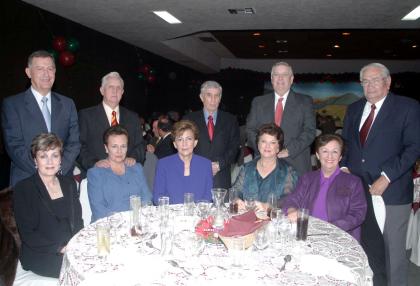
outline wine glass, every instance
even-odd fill
[[[210,202],[206,200],[199,200],[197,204],[197,211],[201,219],[205,219],[208,215],[209,208],[210,206]]]
[[[268,247],[269,243],[269,241],[266,229],[265,227],[262,227],[255,232],[255,239],[254,243],[255,247],[259,250],[262,250]]]

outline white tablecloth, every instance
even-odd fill
[[[124,223],[118,228],[117,237],[111,236],[111,254],[104,259],[97,256],[95,224],[88,226],[75,235],[69,243],[64,258],[59,281],[61,285],[197,285],[201,286],[210,285],[225,285],[230,282],[246,285],[372,285],[372,274],[365,254],[358,242],[345,232],[330,224],[314,218],[310,218],[308,234],[322,234],[309,237],[306,242],[298,242],[290,238],[286,243],[260,251],[252,247],[245,251],[241,267],[232,267],[232,260],[223,244],[215,244],[207,243],[200,256],[194,257],[186,254],[183,249],[189,246],[175,238],[173,256],[161,256],[156,248],[160,248],[159,235],[153,235],[154,239],[131,237],[128,230],[128,214],[124,213]],[[159,233],[159,225],[155,210],[151,218],[153,228],[150,233]],[[287,264],[285,271],[279,271],[287,254],[292,256],[291,262]],[[180,206],[174,206],[172,212],[172,217],[179,217],[183,212],[179,212]],[[168,260],[174,260],[183,268],[172,266]],[[183,227],[177,227],[175,233]]]

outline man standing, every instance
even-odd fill
[[[63,141],[63,153],[61,165],[61,170],[64,175],[72,175],[75,160],[80,151],[79,132],[76,107],[72,99],[51,91],[55,78],[56,69],[53,56],[49,53],[45,51],[36,51],[29,56],[28,63],[25,73],[31,81],[31,87],[26,91],[11,97],[4,99],[2,114],[2,126],[4,134],[4,144],[11,160],[10,183],[13,187],[19,181],[28,177],[35,173],[36,169],[31,153],[31,143],[34,137],[40,134],[49,132],[54,133]]]
[[[120,124],[128,131],[129,135],[126,164],[133,165],[137,162],[143,163],[145,156],[145,146],[137,114],[119,105],[121,99],[124,92],[124,82],[118,72],[110,72],[102,78],[100,92],[103,97],[103,101],[98,105],[84,109],[79,111],[79,120],[81,149],[78,161],[85,170],[87,170],[95,165],[99,167],[109,167],[109,163],[105,160],[107,156],[103,141],[103,133],[108,127]]]
[[[160,140],[156,144],[156,148],[151,144],[147,144],[147,151],[155,154],[158,159],[174,154],[177,152],[174,146],[173,141],[171,135],[172,125],[172,121],[166,116],[161,116],[157,121],[156,119],[157,124],[156,129]]]
[[[294,78],[291,66],[285,62],[278,62],[273,65],[271,72],[271,83],[275,92],[254,98],[252,102],[251,109],[247,119],[247,126],[246,124],[248,145],[256,152],[258,152],[256,145],[256,136],[258,128],[263,124],[272,122],[281,127],[284,133],[284,144],[285,148],[279,152],[278,157],[283,158],[293,166],[300,175],[311,170],[310,151],[310,147],[315,137],[316,132],[315,121],[312,98],[306,95],[299,94],[290,89]]]
[[[201,85],[200,94],[200,98],[203,104],[203,110],[190,113],[185,116],[185,118],[194,122],[197,126],[199,130],[199,138],[198,143],[195,149],[195,153],[205,157],[212,161],[213,181],[214,188],[231,188],[231,165],[235,160],[239,150],[239,127],[235,116],[231,114],[218,109],[222,95],[222,88],[219,83],[212,81],[206,81]]]
[[[342,135],[346,142],[346,150],[342,163],[342,167],[347,167],[348,171],[363,178],[368,188],[367,198],[368,204],[368,213],[362,229],[362,244],[368,256],[370,264],[374,272],[374,279],[375,285],[389,285],[402,286],[407,285],[408,269],[408,261],[405,248],[407,227],[411,203],[413,199],[413,181],[411,175],[412,168],[420,153],[420,108],[418,102],[411,99],[389,94],[391,79],[389,71],[384,65],[377,63],[371,63],[362,68],[360,72],[360,80],[363,87],[364,97],[349,106],[346,113]],[[372,202],[372,195],[381,196],[385,204],[385,221],[382,236],[375,218]],[[385,260],[386,277],[381,265],[383,256]]]

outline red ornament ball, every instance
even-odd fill
[[[61,52],[65,50],[67,46],[67,42],[65,38],[61,36],[60,36],[53,38],[53,44],[52,42],[53,47],[56,51]]]
[[[59,60],[60,64],[66,67],[73,65],[75,61],[75,57],[73,53],[68,51],[64,51],[60,53]]]

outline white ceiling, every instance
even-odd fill
[[[198,40],[198,36],[209,35],[208,31],[221,30],[305,29],[420,29],[420,21],[401,21],[402,17],[420,4],[420,0],[263,0],[108,0],[23,0],[26,2],[101,32],[202,72],[214,72],[219,71],[222,59],[234,58],[233,54],[219,43],[206,43]],[[171,25],[163,21],[151,12],[155,10],[167,10],[182,21],[182,24]],[[241,14],[233,15],[229,13],[228,8],[255,8],[256,14],[252,15]]]

